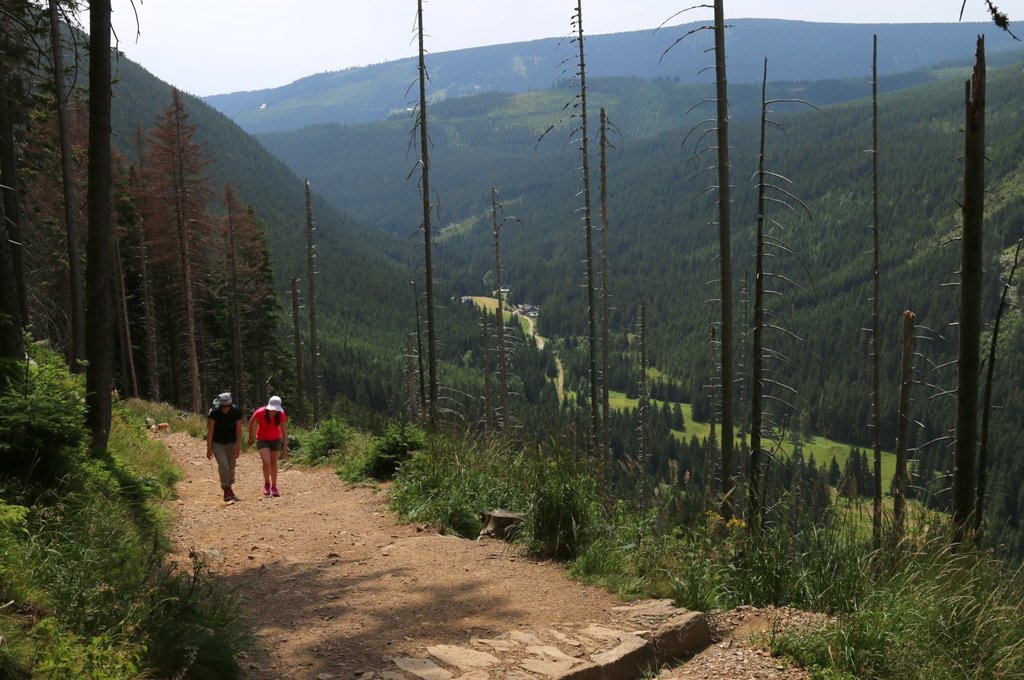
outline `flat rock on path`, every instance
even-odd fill
[[[586,629],[594,626],[626,636],[650,625],[609,592],[567,579],[560,565],[519,557],[507,544],[491,540],[471,541],[437,534],[411,525],[400,525],[388,509],[386,491],[348,485],[329,469],[288,467],[279,474],[280,498],[263,497],[260,457],[253,449],[243,450],[236,469],[236,502],[223,502],[215,462],[206,459],[204,441],[177,432],[160,438],[184,474],[172,502],[178,517],[171,534],[177,560],[188,565],[190,552],[200,553],[214,574],[238,588],[240,612],[250,620],[257,639],[254,651],[242,663],[246,678],[413,680],[420,678],[482,680],[555,678],[557,670],[585,664],[587,656],[609,646]],[[735,664],[725,677],[806,678],[759,655],[758,673],[746,675]],[[684,678],[686,663],[660,677]],[[713,665],[716,644],[697,657]],[[726,654],[734,658],[737,650],[730,644]]]

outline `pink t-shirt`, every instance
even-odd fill
[[[277,412],[273,411],[267,411],[266,407],[260,407],[253,413],[252,418],[258,423],[256,438],[263,441],[273,441],[282,439],[281,424],[287,422],[287,417],[284,411]],[[280,412],[280,424],[278,424],[276,416]]]

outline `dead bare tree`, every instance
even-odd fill
[[[765,300],[767,293],[777,293],[781,291],[765,289],[767,277],[785,278],[768,273],[765,268],[766,250],[770,247],[790,252],[781,242],[768,236],[767,227],[780,224],[768,214],[768,203],[792,208],[794,203],[807,211],[806,207],[793,193],[782,187],[790,181],[780,174],[768,171],[766,167],[766,149],[767,129],[769,124],[778,125],[770,116],[772,106],[781,103],[798,103],[811,106],[807,101],[791,98],[767,99],[767,58],[765,58],[762,86],[759,155],[757,178],[757,225],[755,251],[755,267],[754,312],[751,344],[750,417],[750,470],[748,482],[748,528],[753,536],[759,536],[765,520],[765,501],[762,494],[762,468],[766,427],[765,422],[764,401],[766,393],[765,360],[768,356],[764,333],[767,326]],[[785,360],[780,352],[772,352],[769,356]],[[771,380],[774,385],[785,387],[780,380]]]
[[[493,407],[491,401],[492,396],[489,337],[488,329],[490,324],[489,313],[485,305],[481,309],[481,331],[484,390],[484,421],[487,432],[493,432]],[[496,324],[501,328],[501,321],[496,320]],[[502,314],[500,308],[497,314],[499,318]]]
[[[311,390],[313,414],[313,426],[319,425],[320,419],[320,400],[319,353],[316,298],[316,263],[315,248],[313,236],[314,225],[310,184],[307,178],[305,182],[307,269],[307,306],[309,311],[310,333],[310,350]]]
[[[497,305],[495,320],[497,335],[497,356],[499,377],[500,427],[504,429],[511,427],[509,400],[508,371],[508,361],[504,322],[504,293],[502,289],[500,246],[500,228],[504,220],[499,220],[498,214],[501,207],[497,200],[497,193],[496,188],[492,186],[492,227],[495,262],[495,273]]]
[[[1017,242],[1010,271],[1003,286],[994,322],[989,347],[986,370],[986,376],[982,406],[981,436],[979,447],[976,507],[974,513],[974,526],[976,538],[980,539],[983,528],[983,513],[987,479],[987,462],[989,426],[991,411],[991,396],[997,352],[997,345],[1002,317],[1008,304],[1008,298],[1014,285],[1014,280],[1019,261],[1024,238],[1020,238]]]
[[[426,406],[426,424],[429,431],[436,432],[438,427],[438,403],[439,393],[436,356],[436,333],[434,301],[431,214],[432,210],[429,180],[430,176],[429,149],[426,85],[428,78],[425,61],[425,35],[423,19],[423,0],[417,0],[418,75],[419,97],[417,123],[420,145],[419,149],[420,187],[422,202],[422,231],[423,229],[427,339],[429,400]]]
[[[705,130],[700,139],[715,132],[717,161],[715,168],[718,182],[707,191],[717,191],[719,251],[719,288],[720,324],[718,339],[720,388],[722,481],[720,511],[725,520],[733,519],[736,487],[734,451],[733,356],[733,321],[731,231],[731,195],[729,151],[729,110],[726,62],[725,27],[723,0],[714,0],[713,5],[704,4],[686,9],[713,8],[714,16],[713,25],[694,28],[676,40],[664,53],[692,34],[704,30],[712,30],[714,34],[715,92],[716,115],[713,121],[705,121],[713,124],[713,129]]]
[[[610,375],[609,352],[609,294],[608,290],[609,268],[607,237],[608,232],[607,177],[607,154],[608,140],[607,131],[608,123],[605,109],[601,107],[600,112],[599,141],[599,193],[600,215],[600,261],[601,283],[600,299],[601,309],[601,410],[602,433],[601,440],[602,461],[606,472],[610,472],[613,457],[611,451],[609,381]]]
[[[650,397],[648,385],[647,371],[646,340],[647,327],[645,305],[641,303],[639,313],[638,345],[639,351],[639,378],[638,429],[638,446],[637,461],[639,470],[642,477],[640,507],[646,509],[650,494],[650,477],[648,473],[648,435],[650,412]]]
[[[874,475],[872,532],[873,544],[876,550],[880,548],[882,537],[882,480],[881,415],[880,366],[881,360],[880,327],[881,287],[879,194],[878,165],[877,52],[877,35],[873,35],[872,87],[872,182],[873,286],[871,343],[872,365],[872,403],[874,466]]]
[[[576,39],[578,50],[578,74],[580,89],[580,146],[582,157],[582,171],[585,244],[585,283],[587,290],[587,299],[591,425],[590,454],[596,460],[600,459],[600,443],[601,424],[599,408],[597,359],[597,338],[594,261],[593,252],[593,227],[590,177],[588,117],[584,34],[582,8],[582,0],[577,0],[576,12],[573,19],[576,29]]]
[[[908,480],[907,462],[911,399],[911,393],[913,382],[913,344],[915,328],[915,313],[906,310],[904,314],[899,405],[897,428],[896,470],[893,482],[893,515],[895,540],[899,542],[905,536],[905,523],[906,491]]]
[[[962,218],[960,281],[960,314],[958,328],[958,344],[953,491],[952,539],[954,543],[962,542],[975,508],[979,388],[984,194],[985,130],[985,69],[984,36],[977,38],[976,61],[971,79],[965,82],[964,187]]]
[[[295,368],[295,395],[297,421],[304,426],[307,425],[305,405],[305,392],[303,376],[302,344],[299,309],[299,297],[297,277],[292,276],[290,280],[294,346]]]
[[[422,342],[421,319],[419,304],[419,297],[415,281],[411,281],[414,302],[418,368],[419,384],[419,413],[426,415],[427,409],[427,402],[426,379],[423,362],[423,347]]]

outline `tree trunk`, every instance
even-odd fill
[[[977,56],[972,79],[965,83],[965,131],[963,225],[960,276],[960,314],[958,334],[957,390],[956,425],[954,452],[953,507],[952,527],[954,544],[962,541],[975,505],[975,475],[978,444],[978,406],[980,351],[985,148],[985,71],[984,38],[980,35],[977,42]]]
[[[491,374],[489,354],[490,354],[488,329],[490,322],[489,313],[486,307],[482,307],[481,312],[481,331],[484,390],[483,398],[484,404],[484,420],[486,431],[489,433],[493,432],[493,419],[491,393]],[[500,308],[498,314],[499,318],[501,314]]]
[[[159,375],[159,362],[158,339],[152,294],[150,286],[149,268],[145,228],[146,203],[148,198],[144,162],[144,150],[141,127],[137,123],[136,128],[137,151],[139,160],[139,173],[140,218],[138,228],[139,267],[141,282],[145,320],[147,379],[149,388],[148,395],[150,399],[157,402],[161,402],[161,393]]]
[[[66,109],[67,89],[64,71],[63,50],[60,32],[60,20],[57,0],[49,0],[49,18],[57,119],[61,156],[62,181],[68,268],[71,338],[68,367],[75,373],[81,370],[80,360],[84,359],[85,345],[85,321],[79,246],[79,230],[75,207],[75,184],[70,134]]]
[[[416,373],[413,342],[413,338],[411,334],[407,336],[406,355],[406,372],[408,411],[409,422],[414,424],[418,423],[418,401],[416,385]]]
[[[497,216],[498,206],[496,195],[496,188],[492,186],[492,226],[494,241],[495,263],[495,278],[497,290],[498,307],[495,320],[497,333],[498,364],[501,414],[500,415],[500,425],[502,429],[511,428],[507,368],[508,364],[507,359],[503,311],[504,307],[504,296],[502,289],[500,247],[500,223]]]
[[[587,290],[587,300],[591,423],[591,437],[590,448],[591,456],[596,460],[600,460],[600,435],[601,431],[599,407],[597,357],[597,334],[592,225],[589,154],[588,116],[582,0],[577,0],[576,21],[579,59],[581,138],[584,207],[585,257],[585,283]]]
[[[119,321],[120,331],[119,337],[121,338],[126,382],[131,396],[135,398],[139,397],[138,381],[135,366],[134,353],[131,334],[126,291],[120,249],[118,241],[115,237],[115,252],[114,256],[115,274],[115,283],[118,302]]]
[[[762,87],[758,181],[757,226],[756,244],[754,310],[751,358],[752,362],[751,387],[750,464],[748,491],[748,528],[752,536],[760,536],[764,520],[764,508],[761,493],[762,443],[762,400],[764,388],[763,375],[764,284],[764,260],[765,254],[764,233],[766,201],[765,146],[767,115],[766,85],[767,77],[767,59],[765,59]]]
[[[975,537],[980,540],[983,528],[983,513],[987,479],[987,463],[989,424],[991,412],[991,396],[997,352],[997,343],[1003,314],[1008,304],[1008,298],[1013,287],[1015,274],[1018,265],[1024,238],[1018,240],[1010,273],[1003,287],[993,326],[992,335],[989,348],[982,408],[981,435],[979,448],[977,494],[974,518]]]
[[[896,455],[896,469],[893,485],[893,513],[895,538],[898,543],[905,536],[905,522],[906,490],[908,479],[907,466],[908,436],[910,420],[911,393],[913,382],[913,340],[915,325],[915,316],[913,312],[904,311],[903,340],[901,366],[901,386],[900,390]]]
[[[297,279],[294,275],[291,279],[291,293],[293,328],[296,381],[296,411],[298,422],[304,426],[307,425],[305,407],[303,377],[302,344],[299,317],[299,301]]]
[[[182,122],[180,114],[180,107],[175,107],[174,130],[176,137],[173,187],[175,222],[178,241],[180,271],[186,328],[192,408],[194,413],[203,413],[202,405],[194,305],[194,295],[192,285],[192,255],[189,235],[186,202],[185,170],[183,152],[185,142],[182,136]],[[178,90],[173,90],[173,97],[176,103],[181,99]]]
[[[731,195],[728,139],[729,111],[727,87],[724,10],[723,0],[714,0],[714,16],[717,123],[718,169],[718,190],[720,269],[721,324],[720,350],[721,406],[722,516],[725,520],[733,519],[735,486],[733,448],[733,371],[732,362],[733,348],[731,238]]]
[[[872,367],[874,475],[874,494],[872,531],[873,543],[876,550],[881,547],[882,533],[882,467],[881,429],[880,358],[881,347],[880,338],[880,228],[879,205],[878,156],[877,74],[877,34],[873,39],[872,86],[872,158],[873,270],[872,329],[871,339]]]
[[[599,172],[600,236],[600,254],[601,288],[600,298],[601,310],[601,410],[602,435],[601,440],[602,456],[601,460],[606,472],[606,480],[611,471],[612,455],[610,442],[609,355],[609,295],[608,290],[609,264],[607,242],[608,220],[607,195],[607,119],[605,110],[602,106],[600,113],[599,147],[600,151]]]
[[[88,166],[88,227],[86,281],[86,304],[90,319],[86,337],[87,368],[86,373],[86,388],[87,422],[91,435],[91,452],[95,457],[105,454],[109,437],[111,418],[111,393],[113,370],[113,347],[110,341],[114,328],[114,231],[112,217],[112,191],[110,25],[111,8],[109,0],[94,0],[90,5],[90,36]]]
[[[23,338],[19,305],[15,296],[2,296],[0,307],[0,381],[8,376],[9,371],[15,370],[10,364],[24,357]],[[13,266],[11,260],[11,248],[6,225],[3,205],[0,202],[0,283],[6,290],[14,290],[16,285]]]
[[[225,191],[225,201],[228,212],[228,255],[230,283],[230,298],[232,321],[232,360],[234,391],[234,399],[244,418],[246,414],[245,409],[246,399],[245,386],[243,347],[241,334],[240,287],[236,257],[237,249],[235,238],[235,212],[237,201],[232,188],[228,186]],[[304,424],[304,418],[299,421]]]
[[[28,326],[29,320],[26,285],[24,271],[24,243],[21,225],[21,212],[18,195],[17,166],[14,129],[7,89],[8,73],[8,65],[5,60],[7,49],[8,37],[4,28],[0,28],[0,191],[8,236],[10,257],[13,270],[15,286],[9,294],[17,301],[21,323]]]
[[[419,380],[419,398],[420,396],[419,409],[420,413],[427,418],[427,402],[426,377],[423,361],[423,351],[421,321],[418,293],[415,281],[411,281],[414,298],[416,333],[418,370]]]
[[[640,507],[643,512],[648,506],[649,497],[648,452],[648,426],[650,403],[647,374],[646,337],[647,327],[645,306],[642,302],[640,306],[639,333],[638,341],[639,345],[640,391],[638,407],[638,461],[641,477],[641,492]]]
[[[426,413],[428,431],[436,432],[438,428],[438,409],[439,389],[437,373],[436,348],[436,333],[433,282],[431,212],[429,147],[426,89],[427,72],[425,62],[425,34],[423,20],[423,0],[417,0],[418,68],[419,96],[419,127],[422,209],[424,241],[424,257],[428,364],[429,378],[429,399]]]
[[[319,358],[319,352],[316,304],[316,263],[313,236],[313,219],[311,193],[309,181],[305,181],[306,219],[307,267],[308,276],[307,289],[307,304],[309,309],[310,329],[310,348],[311,390],[313,413],[313,426],[318,425],[320,421]]]

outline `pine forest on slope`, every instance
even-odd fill
[[[416,260],[415,190],[406,179],[413,161],[405,155],[410,122],[405,116],[362,126],[317,126],[293,133],[262,136],[261,141],[294,169],[294,175],[227,120],[195,99],[185,98],[212,159],[215,183],[230,180],[266,221],[282,293],[289,275],[302,275],[300,175],[309,177],[329,202],[372,225],[368,230],[319,201],[316,208],[323,271],[324,355],[334,358],[328,389],[375,408],[398,409],[404,335],[414,330],[409,283]],[[492,265],[486,208],[489,186],[497,186],[507,208],[524,222],[505,233],[505,267],[517,298],[541,304],[544,334],[559,339],[570,386],[586,371],[577,354],[582,315],[578,298],[579,273],[564,263],[578,261],[575,228],[576,162],[557,133],[536,141],[571,95],[570,88],[514,95],[494,93],[455,99],[434,107],[434,164],[443,226],[438,239],[438,264],[447,300],[481,292]],[[701,86],[610,77],[591,81],[593,102],[608,109],[618,132],[610,163],[612,283],[617,352],[612,377],[614,390],[629,391],[629,341],[638,302],[647,301],[650,323],[649,358],[671,378],[671,401],[691,402],[707,418],[707,326],[711,318],[706,284],[715,249],[705,205],[691,197],[700,193],[690,150],[681,146],[689,128],[704,115],[686,110],[706,96]],[[794,180],[796,193],[810,206],[813,223],[797,215],[784,217],[788,240],[803,260],[780,261],[781,272],[794,274],[815,298],[792,290],[784,297],[789,326],[809,344],[789,350],[808,359],[788,378],[800,390],[798,430],[863,444],[867,439],[866,335],[861,332],[868,302],[865,229],[869,196],[864,187],[868,117],[856,89],[867,79],[776,85],[779,93],[838,103],[819,111],[783,114],[788,140],[780,134],[771,147],[773,168]],[[953,317],[955,299],[941,285],[955,273],[954,248],[940,247],[956,223],[959,67],[886,78],[891,93],[882,99],[885,219],[899,228],[883,229],[886,302],[886,376],[895,376],[894,330],[898,313],[909,306],[940,331]],[[1012,243],[1020,202],[1020,129],[1013,112],[1021,110],[1014,66],[993,73],[990,129],[1001,144],[992,151],[990,255]],[[456,395],[479,391],[477,320],[460,305],[445,306],[443,379]],[[753,88],[734,88],[737,262],[747,262],[752,215],[748,175],[753,156]],[[121,139],[132,138],[135,123],[156,115],[170,90],[124,59],[119,62],[115,129]],[[523,420],[551,412],[553,362],[532,347],[517,349],[517,392],[523,400]],[[1003,467],[993,516],[1017,521],[1019,502],[1014,480],[1024,477],[1020,464],[998,453],[994,468]],[[922,396],[917,444],[945,428],[949,409]],[[1019,374],[1019,324],[1010,324],[1003,374]],[[997,385],[997,400],[1009,408],[1024,400],[1011,379]],[[996,449],[1006,451],[1018,435],[1014,422],[996,424]],[[941,364],[951,350],[948,333],[930,344],[928,361]],[[894,397],[886,396],[886,439],[891,442]],[[928,465],[941,471],[946,465],[942,451],[933,451]],[[998,272],[992,267],[987,290],[995,292]]]

